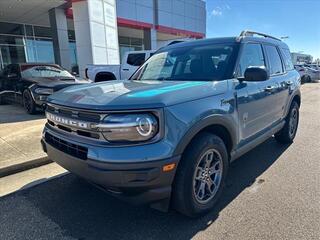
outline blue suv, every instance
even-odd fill
[[[222,192],[226,180],[229,164],[237,158],[272,136],[281,143],[291,143],[297,132],[299,118],[300,94],[300,77],[293,67],[288,46],[280,40],[268,35],[244,30],[238,37],[208,39],[174,44],[160,49],[135,72],[130,80],[106,82],[69,87],[53,94],[49,97],[46,112],[47,122],[43,132],[42,147],[49,157],[63,167],[103,189],[114,196],[133,203],[148,204],[157,209],[166,210],[171,206],[187,216],[196,216],[206,213],[214,206]]]

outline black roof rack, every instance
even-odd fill
[[[266,38],[269,38],[274,39],[280,41],[281,41],[281,39],[271,36],[267,34],[262,33],[248,30],[245,30],[241,32],[239,36],[239,38],[242,38],[243,37],[257,35],[262,36]]]

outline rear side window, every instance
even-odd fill
[[[290,49],[282,48],[281,50],[284,60],[285,69],[288,71],[291,70],[295,69],[294,68],[292,61],[291,54],[289,50]]]
[[[140,66],[144,63],[145,59],[145,53],[137,53],[135,54],[129,54],[127,60],[127,64],[134,66]]]
[[[239,77],[243,77],[245,72],[246,68],[254,66],[255,67],[265,67],[265,61],[261,45],[253,43],[249,43],[249,44],[244,45],[241,55],[238,68],[239,76]]]
[[[269,61],[270,69],[270,75],[275,75],[280,74],[284,72],[283,69],[281,59],[278,51],[276,47],[275,46],[267,45],[266,46],[266,53],[268,57]]]

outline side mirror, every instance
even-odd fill
[[[249,67],[245,70],[244,75],[244,81],[263,81],[268,80],[270,76],[268,72],[265,68],[266,67],[256,67],[252,66],[254,67]]]

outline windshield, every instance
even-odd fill
[[[161,80],[184,81],[205,81],[222,80],[232,78],[238,48],[238,44],[208,44],[206,45],[199,45],[184,47],[171,48],[157,53],[147,60],[131,78],[133,80]]]
[[[73,76],[67,71],[63,69],[58,68],[54,66],[50,66],[43,65],[41,66],[32,66],[28,68],[23,69],[21,72],[21,76],[25,78],[39,77],[52,78],[58,77],[61,78],[73,78]]]

